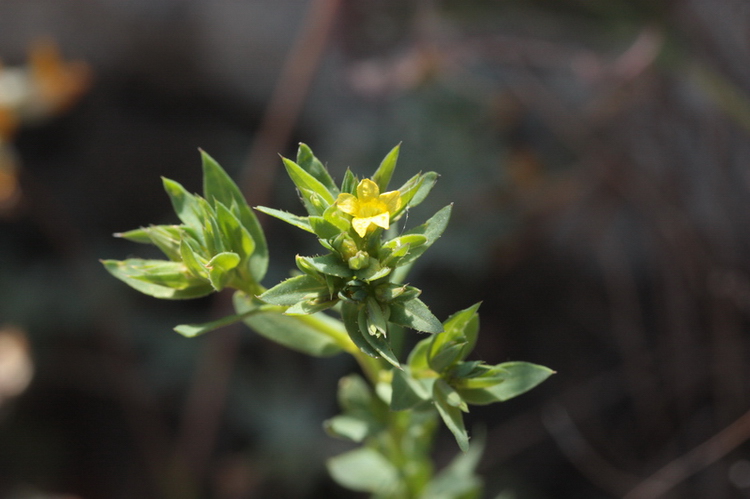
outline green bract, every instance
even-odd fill
[[[399,145],[389,152],[370,178],[359,179],[348,169],[339,187],[308,146],[301,144],[295,161],[282,157],[283,165],[296,188],[307,215],[299,215],[265,207],[256,208],[316,237],[323,249],[320,254],[295,257],[296,271],[292,276],[266,290],[261,283],[269,263],[264,231],[235,183],[211,157],[202,152],[203,196],[187,192],[179,183],[164,178],[163,185],[181,224],[144,227],[117,235],[132,241],[158,246],[166,260],[103,260],[106,270],[140,292],[162,299],[193,299],[226,288],[233,288],[235,315],[203,324],[183,324],[174,329],[189,338],[241,320],[264,338],[309,355],[324,357],[346,352],[356,358],[368,380],[354,374],[344,377],[339,384],[339,402],[343,412],[324,423],[328,433],[363,445],[328,461],[329,472],[341,485],[382,498],[425,499],[463,499],[479,497],[482,483],[474,472],[483,444],[471,445],[462,415],[470,406],[505,401],[531,389],[553,373],[548,368],[525,362],[510,362],[494,365],[467,359],[476,345],[479,328],[478,304],[457,312],[442,323],[420,298],[421,290],[403,283],[409,268],[445,231],[453,208],[447,205],[415,228],[395,227],[408,209],[424,201],[439,177],[435,172],[419,173],[395,190],[388,190],[399,157]],[[430,459],[430,445],[438,421],[442,419],[464,453],[437,474]],[[416,344],[404,362],[392,342],[404,328],[430,334]]]

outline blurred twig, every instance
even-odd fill
[[[632,489],[625,495],[623,499],[655,499],[661,496],[691,476],[722,458],[750,438],[750,410],[741,417],[708,440],[682,456],[672,461]]]

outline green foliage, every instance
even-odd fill
[[[342,413],[324,422],[327,433],[362,445],[328,461],[328,470],[338,483],[353,490],[370,493],[376,498],[471,499],[480,496],[482,483],[474,472],[483,444],[472,445],[462,416],[470,406],[504,401],[528,391],[553,373],[550,369],[530,363],[510,362],[494,365],[467,359],[476,345],[479,328],[478,303],[440,321],[420,298],[421,290],[401,283],[409,269],[444,233],[453,210],[450,204],[411,230],[388,230],[412,207],[424,201],[439,177],[435,172],[418,173],[395,191],[386,192],[397,164],[400,146],[391,149],[370,179],[359,179],[348,169],[339,187],[307,145],[301,143],[295,160],[281,159],[307,214],[300,215],[261,206],[256,209],[315,236],[325,253],[294,258],[298,273],[265,290],[261,283],[268,265],[268,249],[261,227],[237,186],[212,158],[202,151],[203,196],[188,193],[179,183],[165,178],[162,182],[181,224],[153,226],[116,234],[130,241],[158,246],[167,260],[102,261],[108,272],[137,290],[157,298],[181,299],[198,297],[233,287],[235,315],[203,324],[183,324],[174,329],[188,338],[240,321],[265,338],[308,355],[324,357],[346,352],[357,358],[368,380],[354,374],[341,378],[338,395]],[[430,456],[430,446],[437,422],[442,420],[464,453],[436,475]],[[430,335],[417,343],[404,362],[396,354],[392,337],[405,328]],[[322,311],[339,313],[340,321]]]

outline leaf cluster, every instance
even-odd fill
[[[111,274],[142,293],[162,299],[185,299],[201,297],[228,287],[255,294],[268,267],[268,252],[265,237],[256,217],[248,205],[237,186],[213,158],[201,150],[203,174],[203,196],[191,194],[178,182],[164,178],[162,183],[182,224],[176,225],[153,225],[115,235],[135,242],[156,245],[165,255],[168,260],[131,258],[123,261],[107,260],[101,262]]]

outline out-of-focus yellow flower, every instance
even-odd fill
[[[388,192],[381,194],[378,185],[370,179],[363,179],[356,188],[357,196],[346,193],[340,193],[335,203],[341,211],[352,216],[352,226],[359,237],[364,237],[369,230],[373,230],[377,226],[388,230],[391,215],[401,207],[401,196],[398,190]]]

